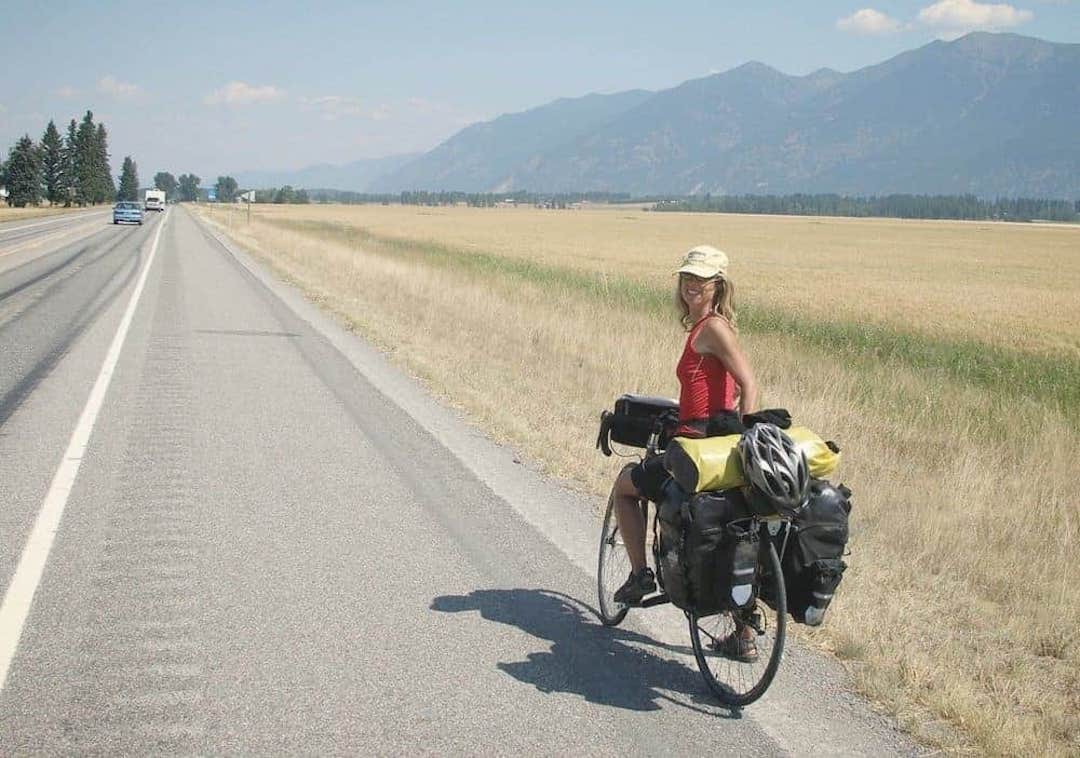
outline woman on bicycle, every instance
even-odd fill
[[[728,259],[725,253],[707,244],[690,249],[677,272],[678,280],[675,302],[680,311],[680,321],[688,333],[683,353],[676,367],[676,374],[680,384],[678,436],[703,436],[707,419],[718,412],[738,410],[740,417],[756,410],[758,391],[752,370],[739,345],[736,334],[732,283],[727,275]],[[614,595],[616,602],[634,605],[656,589],[655,575],[646,563],[645,543],[646,525],[640,504],[641,499],[659,502],[667,475],[659,455],[635,464],[626,465],[614,483],[613,494],[618,529],[622,533],[632,568],[630,576]]]

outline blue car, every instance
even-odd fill
[[[122,222],[129,223],[137,223],[142,226],[143,220],[143,210],[137,202],[122,201],[115,204],[113,211],[113,223],[118,224]]]

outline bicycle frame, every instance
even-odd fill
[[[689,625],[691,641],[698,667],[709,689],[725,704],[735,707],[748,705],[762,696],[771,683],[780,665],[786,633],[786,590],[781,562],[790,537],[791,518],[780,514],[752,514],[736,519],[748,523],[757,536],[759,548],[757,585],[748,601],[740,606],[699,615],[699,609],[692,607],[683,609]],[[660,538],[663,532],[659,516],[664,503],[655,503],[652,521],[652,559],[661,591],[632,605],[614,603],[612,595],[624,575],[625,563],[611,561],[610,556],[617,555],[619,561],[626,561],[625,545],[619,544],[613,499],[609,499],[601,536],[597,578],[600,597],[598,616],[606,626],[615,626],[621,623],[631,607],[647,608],[670,603],[662,571],[667,559],[661,560]],[[664,430],[663,417],[655,419],[642,461],[661,454],[660,444]],[[642,525],[647,536],[649,525],[649,500],[640,500]],[[750,653],[745,650],[747,640],[750,644]],[[619,566],[614,572],[609,567]],[[783,528],[782,540],[778,539]]]

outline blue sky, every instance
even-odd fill
[[[848,72],[940,38],[952,38],[974,29],[1009,31],[1059,42],[1080,42],[1080,0],[1019,0],[1009,4],[959,0],[820,2],[588,2],[308,2],[28,2],[4,0],[0,15],[7,72],[0,84],[0,148],[5,149],[26,131],[38,139],[50,117],[61,127],[90,108],[109,128],[114,172],[128,153],[137,160],[144,184],[159,170],[198,173],[208,185],[219,174],[248,170],[293,168],[429,149],[467,124],[566,97],[636,88],[661,89],[758,59],[788,74],[805,74],[824,66]]]

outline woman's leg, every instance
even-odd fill
[[[622,469],[616,480],[613,490],[616,520],[630,560],[633,572],[637,575],[646,565],[645,547],[646,527],[645,518],[642,512],[640,496],[631,478],[630,471],[633,466],[629,465]]]

